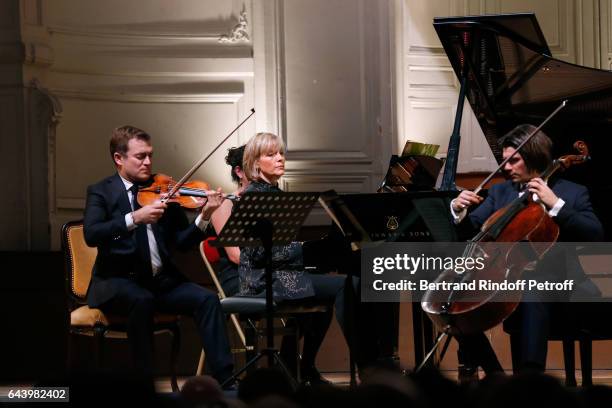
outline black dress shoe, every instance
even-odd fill
[[[301,375],[302,385],[309,386],[332,385],[332,382],[324,378],[318,370],[314,366],[309,368],[301,371]]]

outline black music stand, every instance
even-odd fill
[[[319,193],[279,192],[272,193],[264,192],[250,192],[241,196],[239,201],[235,201],[232,213],[225,225],[214,245],[221,247],[233,246],[246,247],[260,246],[264,247],[265,265],[266,303],[266,348],[257,353],[245,366],[223,382],[222,386],[234,381],[240,375],[265,356],[268,358],[268,366],[272,367],[276,362],[287,375],[295,382],[292,375],[280,357],[278,350],[274,348],[274,333],[273,320],[274,310],[272,269],[271,265],[273,245],[285,245],[295,241],[301,227],[319,196]]]

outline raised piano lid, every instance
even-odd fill
[[[497,160],[501,162],[501,151],[497,141],[508,131],[522,123],[540,124],[566,98],[569,104],[562,110],[543,129],[554,141],[554,156],[573,153],[572,145],[576,139],[584,140],[588,145],[592,159],[589,163],[571,168],[563,177],[585,185],[590,189],[594,208],[604,224],[607,235],[612,231],[612,218],[603,211],[606,207],[604,200],[612,191],[612,178],[606,176],[612,144],[612,72],[580,66],[553,58],[534,13],[435,18],[433,23],[456,75],[460,79],[465,73],[468,77],[467,98],[474,112],[487,141]]]

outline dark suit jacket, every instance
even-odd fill
[[[557,215],[552,219],[559,225],[560,233],[558,241],[573,242],[602,241],[604,237],[603,227],[593,211],[587,189],[583,186],[562,179],[550,180],[549,184],[555,194],[566,202]],[[538,270],[543,271],[544,277],[557,280],[574,279],[577,286],[575,293],[576,297],[585,296],[597,296],[599,292],[595,285],[587,279],[577,257],[576,252],[562,248],[554,247],[539,263]],[[472,212],[468,216],[473,228],[480,228],[489,216],[499,209],[507,205],[518,196],[518,186],[510,181],[494,185],[489,191],[489,196]],[[554,276],[550,276],[550,272],[554,272]]]
[[[122,282],[120,278],[134,280],[144,285],[150,282],[152,276],[149,256],[140,251],[136,243],[136,229],[128,231],[125,221],[125,215],[132,211],[126,189],[119,175],[116,174],[88,187],[84,221],[85,240],[89,246],[97,247],[98,252],[87,297],[89,306],[97,307],[111,299],[117,292]],[[153,224],[153,230],[158,246],[163,265],[163,274],[180,279],[184,279],[171,259],[169,249],[174,246],[178,249],[187,249],[195,245],[205,237],[202,231],[193,223],[189,223],[181,208],[174,205],[170,205],[157,224]],[[144,224],[136,228],[145,228]]]

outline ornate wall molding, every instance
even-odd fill
[[[52,88],[52,93],[62,98],[89,101],[131,102],[144,103],[166,103],[189,104],[214,103],[236,103],[244,96],[244,92],[235,93],[178,94],[166,93],[127,93],[116,90],[107,92],[101,91],[92,91],[81,89]]]
[[[61,120],[63,113],[63,109],[60,100],[41,84],[38,79],[32,78],[26,87],[25,100],[26,122],[25,138],[27,146],[26,163],[28,170],[29,202],[29,216],[30,220],[29,233],[30,237],[29,241],[30,249],[37,250],[50,250],[53,234],[49,227],[57,211],[56,202],[56,159],[57,127]]]
[[[51,91],[43,87],[37,78],[33,78],[28,85],[33,95],[32,100],[30,117],[36,122],[29,127],[30,133],[30,139],[37,141],[46,140],[46,146],[47,170],[48,174],[47,183],[48,210],[51,217],[57,212],[56,197],[56,157],[57,127],[62,118],[63,108],[59,98]]]
[[[246,9],[245,11],[244,7],[240,14],[238,23],[235,25],[227,35],[221,35],[218,39],[218,43],[226,43],[249,42],[250,38],[248,31],[248,23]]]
[[[42,86],[40,82],[37,78],[33,78],[30,82],[29,87],[34,90],[38,91],[42,95],[43,95],[50,108],[50,115],[49,119],[51,125],[56,126],[59,122],[62,116],[63,109],[60,101],[58,97],[52,92]]]
[[[329,190],[331,185],[336,192],[343,194],[360,193],[369,191],[372,184],[381,181],[372,179],[373,175],[370,171],[359,171],[342,173],[336,172],[334,173],[322,171],[294,171],[288,170],[284,176],[280,179],[280,187],[285,191],[304,191],[319,192]],[[307,219],[304,225],[328,225],[331,221],[329,215],[317,204],[312,210]]]
[[[323,171],[316,172],[310,171],[297,171],[287,170],[286,174],[281,178],[280,182],[281,188],[285,191],[322,191],[329,188],[332,184],[335,190],[342,193],[360,193],[367,189],[373,173],[368,171],[356,173],[337,173],[333,174]]]
[[[23,21],[26,25],[38,27],[43,25],[42,4],[42,0],[21,0],[22,11]]]
[[[52,35],[61,35],[71,37],[96,38],[109,40],[109,39],[132,40],[136,39],[149,40],[197,40],[207,42],[218,42],[219,34],[208,33],[204,34],[179,33],[173,32],[163,32],[163,28],[156,32],[129,32],[94,30],[86,27],[70,26],[47,26],[48,33]]]
[[[25,64],[38,66],[43,67],[50,67],[53,63],[53,52],[52,48],[46,45],[34,43],[25,43],[25,56],[24,60]]]

